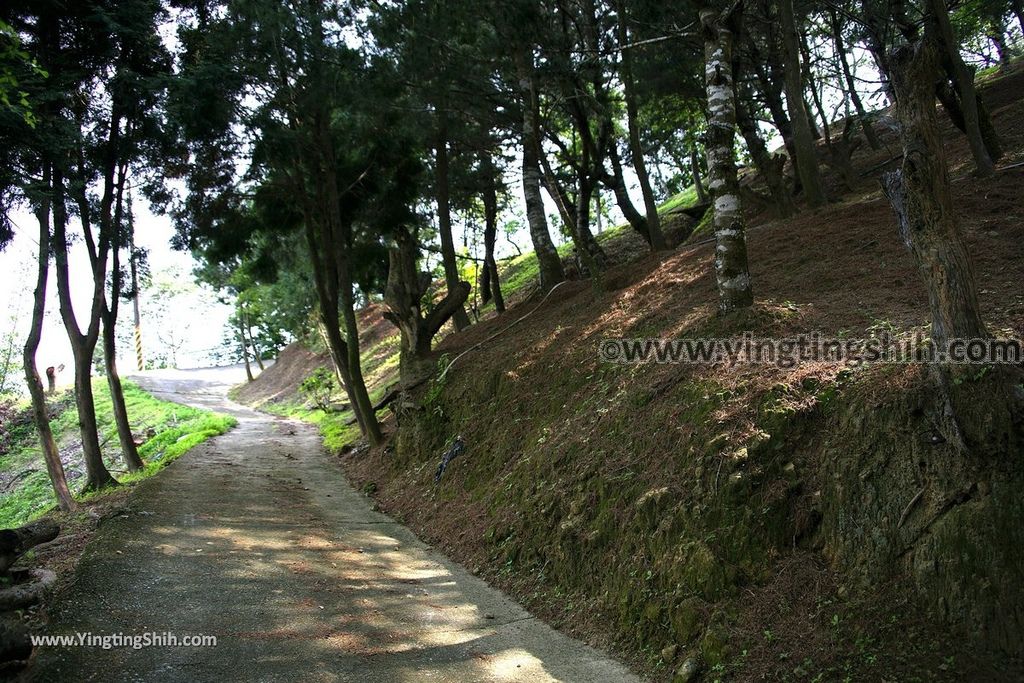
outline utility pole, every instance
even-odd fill
[[[134,241],[134,215],[132,206],[131,193],[129,193],[127,201],[130,256],[129,260],[132,285],[134,322],[134,337],[137,367],[137,371],[143,371],[145,366],[141,330],[140,291],[138,278],[137,259],[137,253]]]

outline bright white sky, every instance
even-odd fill
[[[15,239],[0,256],[0,333],[10,329],[12,315],[17,315],[19,346],[23,343],[30,322],[32,297],[37,274],[36,266],[38,225],[30,212],[21,209],[11,215],[15,226]],[[209,363],[208,350],[221,344],[231,307],[218,302],[210,292],[173,297],[169,302],[170,318],[189,327],[189,340],[178,354],[181,367],[198,367]],[[191,280],[191,271],[195,264],[190,254],[174,251],[169,247],[173,229],[169,217],[152,215],[144,201],[135,200],[136,246],[147,248],[153,274],[173,267]],[[70,382],[72,362],[70,345],[58,310],[55,267],[51,259],[43,333],[37,360],[40,370],[63,363],[67,367],[58,382]],[[84,244],[79,240],[72,247],[70,266],[73,300],[80,325],[84,328],[88,321],[92,282]],[[119,325],[130,328],[132,315],[131,303],[121,302]],[[142,320],[143,340],[153,342],[158,330],[152,328],[154,321]],[[119,366],[123,373],[135,367],[134,360],[122,351]],[[77,233],[77,224],[72,220],[68,229]]]

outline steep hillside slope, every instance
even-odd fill
[[[393,436],[390,446],[343,457],[346,471],[389,512],[563,629],[617,650],[646,672],[665,680],[687,659],[699,661],[705,680],[1014,680],[1024,676],[1024,503],[1024,429],[1019,420],[1024,386],[1011,386],[1000,371],[982,369],[963,379],[950,406],[921,366],[850,367],[820,362],[796,366],[618,365],[601,362],[597,348],[605,338],[781,336],[818,331],[839,338],[862,337],[883,330],[898,336],[927,328],[927,297],[913,262],[898,241],[890,208],[878,190],[877,175],[890,153],[864,151],[853,160],[861,175],[838,202],[782,222],[752,211],[748,246],[757,307],[743,319],[724,321],[716,316],[711,244],[698,243],[617,266],[598,292],[584,281],[564,284],[524,322],[488,339],[534,307],[535,299],[444,340],[438,352],[449,359],[475,347],[387,422]],[[1024,153],[1024,74],[1017,70],[985,93],[1009,155],[993,180],[972,179],[964,139],[946,126],[956,202],[978,279],[984,318],[994,333],[1024,336],[1024,212],[1019,203]],[[437,485],[432,481],[439,456],[458,433],[467,446]]]

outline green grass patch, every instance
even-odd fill
[[[264,403],[259,409],[278,416],[301,420],[317,426],[323,439],[324,445],[329,451],[336,453],[360,439],[361,434],[357,423],[347,424],[354,416],[351,410],[339,411],[325,411],[319,408],[310,408],[302,404],[293,402]],[[371,401],[377,400],[371,393]]]
[[[658,209],[659,213],[663,214],[675,210],[689,208],[698,204],[698,198],[695,186],[691,186],[666,200]]]
[[[224,433],[237,424],[235,418],[158,399],[131,382],[124,380],[123,385],[127,409],[134,433],[143,434],[152,429],[153,435],[141,444],[138,452],[146,463],[145,469],[135,473],[123,473],[123,462],[105,458],[107,466],[121,483],[131,484],[151,476],[198,444],[213,436]],[[27,475],[9,492],[0,497],[0,528],[20,526],[52,509],[56,503],[34,430],[30,430],[9,452],[0,456],[0,469],[15,473],[31,468],[38,470]],[[117,450],[119,446],[111,399],[105,378],[95,378],[93,384],[99,434],[105,451]],[[51,424],[58,446],[65,449],[79,440],[77,412],[69,394],[56,398],[56,403],[64,408]],[[91,500],[106,493],[100,492],[85,497]],[[73,488],[85,481],[83,476],[78,482],[69,482]]]
[[[623,235],[630,227],[628,223],[624,223],[610,228],[595,236],[595,239],[600,243],[608,242],[622,237]]]
[[[55,506],[55,497],[47,474],[45,468],[27,475],[14,490],[0,497],[0,528],[10,528],[20,526],[43,514]]]
[[[502,292],[505,298],[511,298],[526,288],[539,282],[539,262],[534,252],[528,252],[509,261],[500,272]]]

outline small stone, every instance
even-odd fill
[[[662,649],[660,655],[661,653],[661,660],[667,663],[673,661],[676,655],[678,648],[678,646],[674,644],[670,644]]]
[[[699,664],[695,658],[691,657],[685,660],[677,670],[672,683],[689,683],[694,680],[699,670]]]

